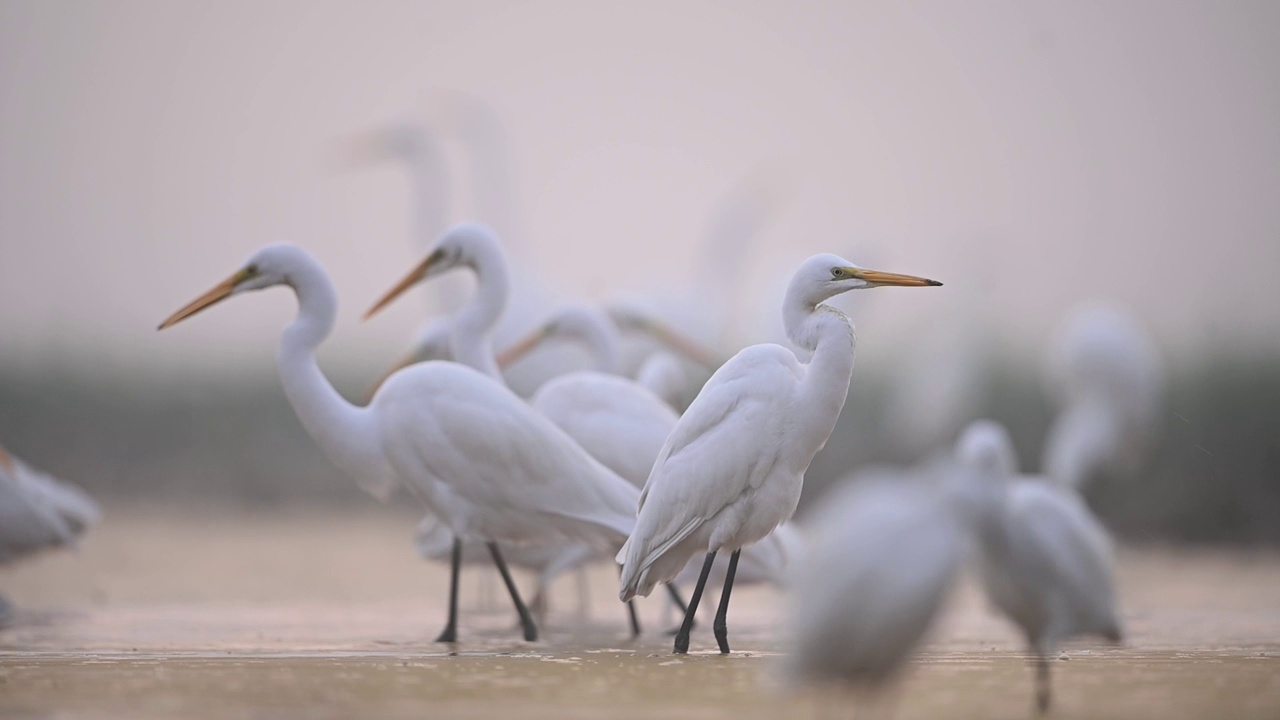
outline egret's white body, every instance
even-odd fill
[[[1121,633],[1112,577],[1112,550],[1108,535],[1073,489],[1059,485],[1047,478],[1017,475],[1017,462],[1012,445],[1003,427],[987,420],[972,423],[960,438],[956,454],[963,465],[984,475],[989,483],[999,488],[994,506],[977,529],[982,586],[993,604],[1021,629],[1038,662],[1037,701],[1041,711],[1049,705],[1048,659],[1062,641],[1073,637],[1091,635],[1119,642]]]
[[[682,407],[688,382],[688,374],[680,360],[669,352],[659,350],[651,353],[645,359],[636,373],[636,381],[673,408]]]
[[[0,447],[0,566],[41,550],[59,547],[74,547],[79,536],[101,516],[98,506],[83,490],[32,468]]]
[[[338,305],[333,286],[318,261],[296,246],[274,243],[257,252],[241,270],[163,322],[162,330],[231,295],[278,285],[291,286],[300,302],[297,317],[282,334],[277,361],[283,388],[301,422],[333,462],[374,492],[385,493],[398,483],[424,502],[459,538],[505,543],[573,541],[606,547],[621,544],[631,526],[636,489],[590,457],[567,436],[501,384],[471,368],[448,362],[425,362],[392,374],[365,408],[350,404],[335,391],[317,366],[316,351],[332,330]],[[463,309],[456,322],[476,322],[476,317]],[[528,622],[525,637],[537,635]]]
[[[805,684],[832,684],[872,690],[897,675],[932,625],[958,573],[970,526],[963,507],[933,479],[906,471],[883,471],[847,481],[824,496],[823,506],[813,524],[810,549],[795,569],[788,616],[789,668],[792,679]]]
[[[0,447],[0,567],[43,550],[64,547],[74,548],[80,535],[101,516],[98,506],[83,490],[32,468]],[[8,623],[11,614],[8,603],[0,596],[0,626]]]
[[[884,284],[938,284],[924,279],[863,270],[836,256],[824,253],[807,259],[793,277],[783,305],[784,322],[791,341],[811,355],[808,363],[801,363],[792,350],[768,343],[745,348],[714,373],[672,430],[641,493],[636,528],[616,558],[622,565],[620,596],[624,601],[650,592],[658,582],[671,581],[697,552],[707,552],[710,562],[721,549],[734,552],[761,539],[795,512],[805,471],[830,434],[846,399],[854,361],[854,331],[846,316],[821,302],[841,292]],[[720,627],[728,597],[725,592],[717,618],[717,637],[723,653],[729,651]],[[677,653],[687,647],[687,628],[693,617],[686,615],[686,627],[677,638]],[[694,613],[709,564],[689,608]],[[733,584],[731,569],[725,590]]]
[[[1132,466],[1150,440],[1157,421],[1163,392],[1164,374],[1159,352],[1134,318],[1117,308],[1089,304],[1073,311],[1055,333],[1048,364],[1048,379],[1062,406],[1046,440],[1043,467],[1045,473],[1064,484],[1077,488],[1103,469],[1122,470]]]

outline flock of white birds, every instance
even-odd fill
[[[789,346],[758,343],[722,362],[658,320],[631,307],[568,306],[539,321],[531,334],[497,354],[493,341],[512,292],[508,259],[495,229],[468,222],[444,229],[419,263],[368,311],[370,316],[411,288],[457,270],[475,275],[475,292],[450,315],[427,323],[411,353],[377,385],[366,405],[353,404],[337,392],[317,366],[316,352],[335,326],[338,296],[323,267],[304,249],[287,244],[266,245],[231,276],[162,322],[162,330],[232,296],[281,285],[295,292],[297,318],[282,332],[277,358],[280,380],[299,419],[328,458],[379,499],[399,488],[420,501],[427,514],[415,542],[422,556],[451,564],[447,620],[438,641],[458,642],[458,579],[462,565],[495,564],[518,613],[524,639],[535,641],[548,587],[557,577],[593,562],[614,560],[632,634],[642,632],[631,600],[663,584],[685,615],[673,642],[676,654],[688,652],[694,620],[708,581],[720,586],[712,630],[720,652],[729,653],[727,617],[734,582],[771,583],[788,588],[790,621],[785,631],[791,676],[800,682],[875,687],[896,676],[928,631],[962,569],[971,566],[993,605],[1021,629],[1036,660],[1036,702],[1043,711],[1050,703],[1048,659],[1067,638],[1088,634],[1119,642],[1121,630],[1113,588],[1109,538],[1077,492],[1098,470],[1132,463],[1146,442],[1161,399],[1159,358],[1137,325],[1120,311],[1097,306],[1073,315],[1055,342],[1053,376],[1061,393],[1060,411],[1047,439],[1043,476],[1021,476],[1009,434],[994,421],[975,419],[948,450],[917,466],[858,473],[813,503],[819,508],[803,533],[791,524],[809,464],[829,438],[848,396],[857,339],[850,319],[824,301],[851,290],[942,285],[922,277],[871,270],[832,254],[814,255],[796,269],[780,307]],[[0,450],[0,564],[45,547],[69,545],[99,513],[82,491],[42,475]],[[559,373],[524,398],[507,386],[502,369],[520,365],[536,346],[554,339],[578,343],[592,357],[593,369]],[[630,378],[621,359],[623,333],[645,333],[664,344]],[[538,591],[527,606],[507,565],[532,571]],[[715,370],[686,407],[692,364]]]

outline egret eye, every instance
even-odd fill
[[[840,279],[846,276],[847,274],[843,268],[836,267],[831,269],[833,279]]]

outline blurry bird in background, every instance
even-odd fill
[[[1078,636],[1096,636],[1118,644],[1122,637],[1112,577],[1112,551],[1108,534],[1071,486],[1060,484],[1054,478],[1018,475],[1013,445],[1002,425],[989,421],[976,421],[967,427],[957,443],[957,461],[987,484],[982,495],[985,505],[975,529],[982,587],[993,604],[1021,629],[1036,661],[1036,706],[1042,712],[1048,710],[1051,700],[1049,659],[1062,641]]]
[[[82,489],[38,471],[12,455],[0,445],[0,566],[7,565],[42,550],[63,547],[74,549],[80,536],[100,518],[100,508]],[[12,621],[12,606],[0,596],[0,627]]]
[[[1051,390],[1061,407],[1046,440],[1042,467],[1044,472],[1062,484],[1078,489],[1102,472],[1121,473],[1131,472],[1155,439],[1165,383],[1163,364],[1154,344],[1131,314],[1115,306],[1097,303],[1083,305],[1073,310],[1056,329],[1049,351],[1046,376]]]

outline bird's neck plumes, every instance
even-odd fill
[[[455,316],[452,346],[455,361],[469,366],[497,379],[502,379],[495,359],[492,344],[492,333],[506,308],[509,288],[509,277],[506,259],[491,232],[477,226],[466,231],[472,232],[472,241],[469,245],[469,264],[476,276],[477,281],[473,297]]]
[[[318,368],[315,352],[332,330],[336,318],[337,300],[333,287],[322,267],[308,255],[298,250],[285,282],[295,290],[299,306],[296,318],[283,332],[277,355],[277,365],[285,393],[301,422],[331,460],[374,494],[390,489],[382,486],[388,476],[386,462],[367,410],[352,405],[337,392]]]
[[[841,312],[807,295],[802,287],[793,282],[784,300],[783,319],[788,338],[797,346],[811,353],[808,370],[802,381],[799,401],[805,405],[805,412],[799,415],[811,437],[821,438],[815,452],[824,445],[838,418],[846,399],[854,365],[855,345],[854,329],[849,319]]]

